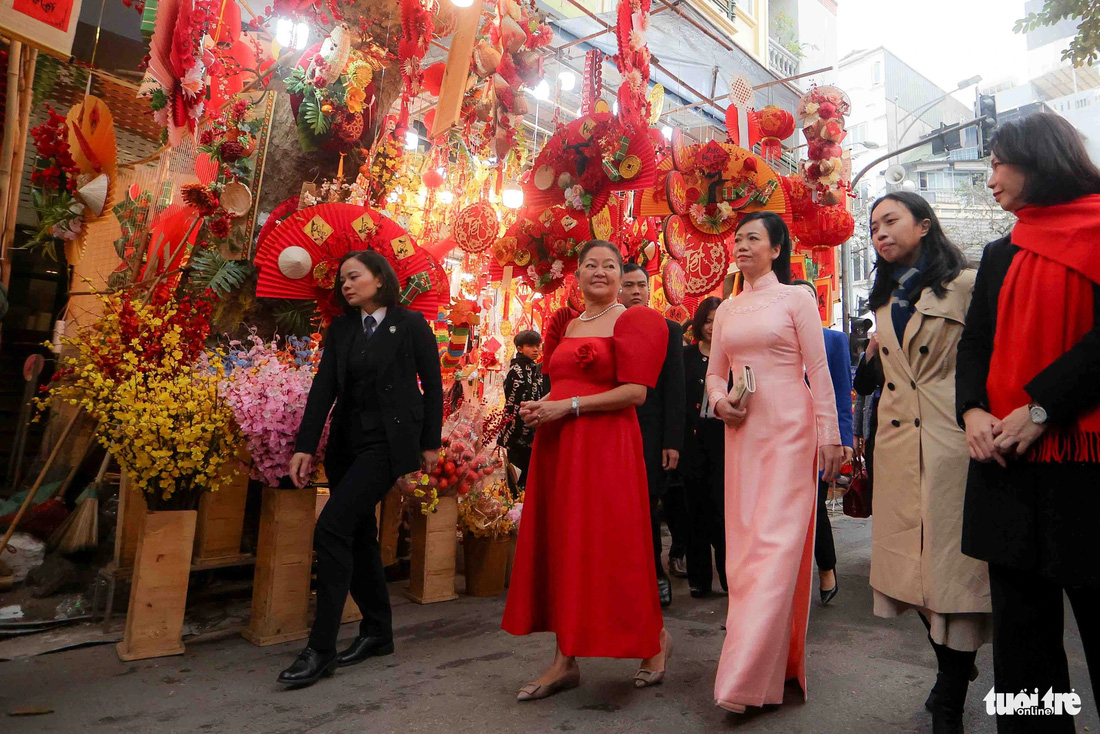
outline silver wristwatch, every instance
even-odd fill
[[[1028,407],[1031,421],[1036,424],[1040,425],[1045,424],[1048,419],[1047,411],[1037,403],[1030,403]]]
[[[571,397],[571,409],[575,416],[579,417],[580,413],[580,400],[578,396]]]

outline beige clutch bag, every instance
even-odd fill
[[[733,387],[728,396],[730,401],[739,407],[744,408],[748,400],[749,395],[753,394],[756,390],[756,384],[754,372],[751,367],[747,365],[743,367],[742,373],[735,381]]]

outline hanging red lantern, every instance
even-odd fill
[[[427,67],[424,71],[422,82],[422,88],[433,96],[439,96],[446,64],[443,62],[438,62]]]
[[[759,126],[761,142],[761,156],[767,160],[774,160],[780,158],[782,151],[781,141],[794,134],[796,127],[794,116],[789,112],[777,106],[769,105],[758,113]]]
[[[422,175],[422,181],[425,187],[431,190],[438,189],[444,182],[444,176],[435,169],[429,169]]]
[[[853,235],[855,226],[854,218],[851,212],[847,210],[842,203],[835,206],[823,207],[819,210],[817,219],[820,236],[817,245],[833,247],[841,245]]]

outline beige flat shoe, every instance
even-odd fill
[[[633,679],[635,688],[640,689],[658,685],[663,682],[665,675],[665,670],[655,671],[643,668],[639,668]],[[666,669],[670,658],[673,645],[673,641],[671,636],[666,636],[667,641],[665,651],[665,665]]]
[[[746,706],[721,700],[716,700],[716,705],[721,708],[727,711],[738,714],[742,714],[746,712]]]
[[[578,687],[580,682],[580,670],[576,668],[565,676],[550,683],[541,685],[533,682],[522,687],[517,696],[517,702],[544,699],[557,693]]]

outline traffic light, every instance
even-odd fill
[[[931,151],[933,155],[941,155],[945,152],[958,149],[962,147],[961,136],[961,130],[954,130],[945,134],[944,130],[946,126],[941,122],[938,130],[934,131],[930,134],[934,136],[931,141]]]
[[[978,128],[978,134],[981,158],[985,158],[991,155],[991,144],[997,121],[996,99],[994,95],[988,94],[980,94],[975,105],[975,117],[984,117]]]

